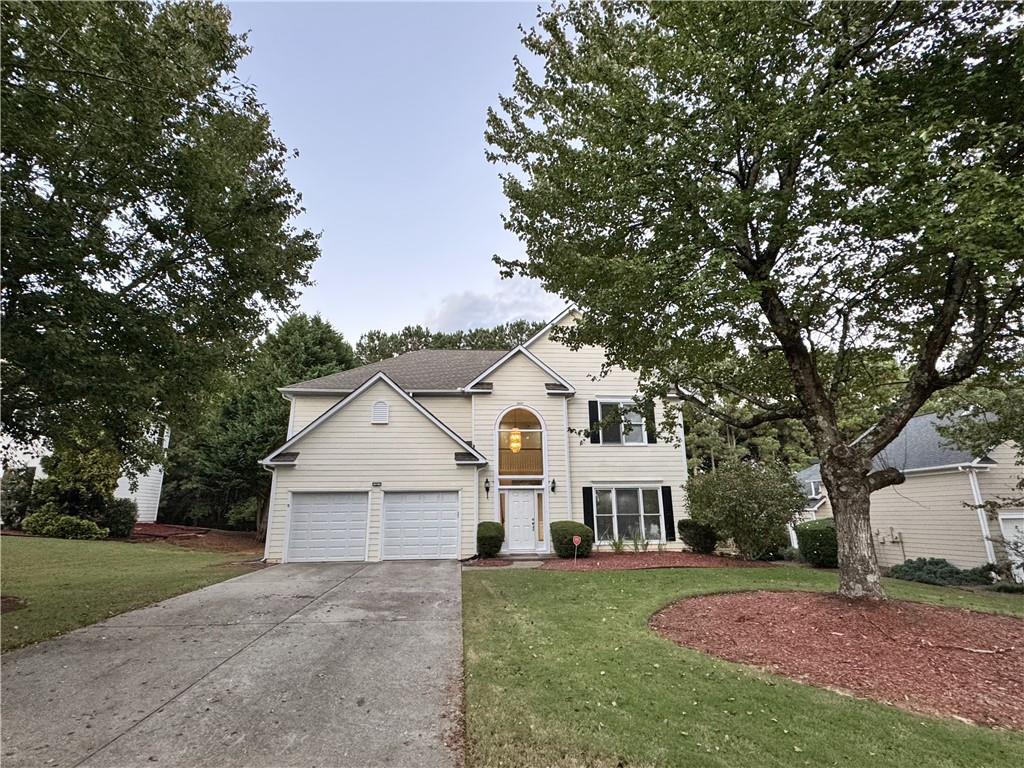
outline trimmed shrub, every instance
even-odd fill
[[[102,539],[107,538],[109,531],[105,528],[101,528],[93,521],[61,514],[50,528],[50,532],[46,535],[56,538],[71,539]]]
[[[785,527],[802,511],[805,501],[790,470],[780,463],[739,462],[720,466],[714,471],[697,476],[690,482],[688,490],[691,518],[714,529],[721,541],[730,540],[744,558],[756,560],[774,558],[789,543]]]
[[[580,523],[572,521],[558,521],[550,523],[552,545],[557,555],[562,558],[572,558],[575,552],[578,557],[589,557],[593,548],[594,536],[592,529]],[[574,546],[572,540],[574,535],[579,535],[582,540],[577,550]]]
[[[51,503],[46,505],[39,511],[28,516],[23,522],[22,527],[25,532],[35,535],[68,539],[101,539],[106,538],[109,532],[106,528],[101,528],[92,521],[67,515],[61,514],[57,505]]]
[[[944,586],[981,585],[988,585],[992,583],[991,575],[996,567],[992,563],[970,569],[959,569],[947,560],[939,558],[916,558],[890,568],[887,575],[892,578]]]
[[[681,541],[693,551],[702,554],[709,554],[715,551],[718,537],[713,527],[690,519],[681,519],[677,526]]]
[[[122,498],[115,498],[108,503],[98,519],[93,521],[99,526],[107,528],[111,538],[125,538],[130,537],[138,517],[137,504],[134,500]]]
[[[838,551],[837,538],[833,519],[822,519],[801,523],[794,527],[798,543],[801,558],[812,566],[822,568],[838,568]]]
[[[45,503],[37,511],[25,517],[22,523],[22,530],[32,535],[45,536],[50,536],[49,532],[56,521],[61,515],[61,511],[58,505],[54,503]]]
[[[492,558],[497,556],[499,552],[505,537],[504,529],[501,523],[493,521],[485,521],[478,524],[477,537],[477,550],[479,558]]]
[[[1004,593],[1017,594],[1024,594],[1024,583],[1008,582],[999,582],[992,587],[993,591]]]

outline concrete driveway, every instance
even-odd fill
[[[452,766],[456,757],[443,742],[452,721],[452,690],[462,671],[460,568],[455,562],[389,562],[368,564],[288,564],[265,569],[96,624],[2,657],[2,762],[5,768],[17,766],[322,766]]]

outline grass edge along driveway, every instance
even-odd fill
[[[6,651],[44,640],[83,626],[248,572],[251,568],[229,564],[239,558],[238,554],[197,552],[160,542],[150,544],[109,541],[79,541],[5,535],[0,542],[0,589],[5,596],[15,596],[27,602],[27,607],[5,613],[2,620],[2,650]]]
[[[792,566],[758,569],[691,569],[574,573],[533,570],[482,570],[463,573],[464,637],[466,672],[466,766],[719,766],[729,768],[772,766],[831,766],[999,768],[1024,764],[1024,734],[993,730],[914,714],[795,682],[679,647],[648,630],[648,617],[675,599],[713,592],[760,589],[835,590],[835,575]],[[890,597],[1005,613],[1024,614],[1024,601],[1014,595],[982,594],[888,581]]]

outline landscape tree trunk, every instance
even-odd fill
[[[882,600],[885,594],[880,580],[881,576],[874,546],[870,520],[870,499],[871,487],[867,468],[861,466],[861,458],[854,456],[844,459],[831,455],[822,461],[822,478],[828,491],[828,497],[832,507],[838,544],[839,594],[849,598]]]

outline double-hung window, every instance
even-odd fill
[[[663,541],[661,498],[659,488],[597,487],[594,491],[595,534],[598,542],[608,542],[618,539],[629,541],[637,538],[649,541]]]
[[[648,442],[647,437],[645,419],[632,400],[623,401],[598,401],[598,417],[601,423],[600,440],[602,444],[644,444]]]

